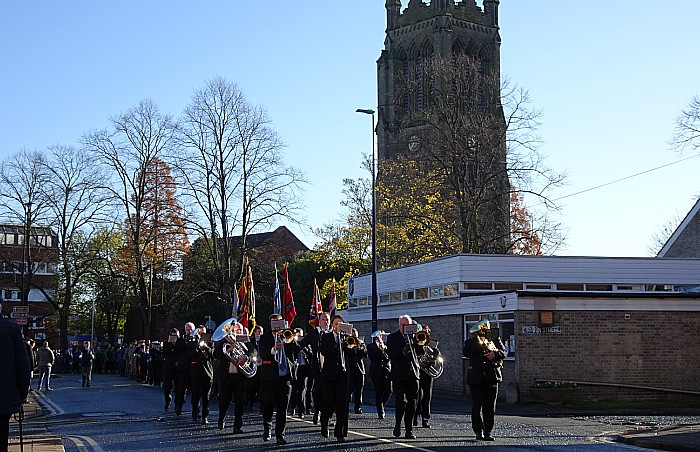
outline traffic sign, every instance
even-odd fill
[[[13,306],[13,314],[15,314],[15,318],[28,317],[30,311],[30,307],[26,305],[15,305],[17,306]]]
[[[15,318],[15,321],[17,325],[27,325],[28,323],[28,318],[24,317],[25,318]]]

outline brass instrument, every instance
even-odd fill
[[[438,378],[442,375],[444,368],[444,360],[440,352],[437,348],[426,346],[425,349],[424,354],[419,357],[419,366],[422,371],[434,379]]]
[[[283,343],[290,343],[294,341],[295,339],[295,333],[290,329],[286,329],[278,331],[277,332],[277,337],[281,339]]]
[[[343,343],[346,348],[351,349],[357,348],[359,346],[360,342],[358,338],[353,336],[347,335],[346,334],[343,338]]]
[[[220,341],[226,339],[222,346],[223,353],[230,362],[234,364],[245,377],[250,378],[256,374],[257,370],[258,360],[257,353],[253,352],[250,356],[246,352],[247,350],[244,344],[236,340],[236,335],[233,330],[233,326],[236,322],[236,318],[230,318],[222,323],[212,335],[212,341]],[[240,363],[244,357],[245,361],[242,365]]]
[[[416,344],[420,346],[424,346],[428,344],[430,340],[430,336],[427,331],[421,330],[419,330],[414,336],[414,341]]]

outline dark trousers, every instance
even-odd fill
[[[392,392],[392,386],[391,379],[388,377],[383,375],[380,377],[373,377],[372,380],[375,392],[375,403],[378,414],[384,414],[384,408],[390,397]]]
[[[291,383],[287,381],[260,381],[260,396],[262,409],[263,425],[266,431],[271,431],[273,411],[276,410],[275,427],[275,433],[278,438],[282,437],[285,432],[287,411],[289,403],[291,391]]]
[[[355,411],[359,410],[362,406],[363,402],[363,395],[364,383],[365,375],[357,371],[352,372],[349,384],[349,391],[348,400],[350,400],[350,396],[352,396]]]
[[[198,376],[191,376],[190,379],[191,392],[192,414],[192,418],[196,420],[198,418],[200,401],[202,406],[201,413],[202,418],[207,418],[209,414],[209,398],[211,389],[212,381],[211,377],[204,375]]]
[[[292,381],[292,391],[290,403],[291,410],[296,410],[298,415],[308,414],[306,401],[307,399],[308,384],[311,379],[311,373],[308,365],[300,365],[297,369],[297,378]]]
[[[253,409],[254,402],[259,400],[260,380],[260,375],[256,373],[253,377],[249,378],[247,383],[246,406],[249,411],[252,411]]]
[[[164,374],[163,388],[165,401],[166,405],[169,407],[171,403],[173,390],[177,397],[177,387],[179,382],[177,377],[178,375],[176,371],[172,371]]]
[[[177,373],[176,394],[175,403],[175,410],[178,415],[180,413],[184,404],[186,390],[189,388],[190,379],[189,374],[189,369],[187,370],[179,370]]]
[[[471,415],[473,431],[478,435],[483,431],[484,434],[490,434],[493,428],[497,394],[498,392],[498,383],[494,382],[483,382],[478,385],[469,385],[472,398],[472,408]]]
[[[90,386],[91,382],[92,366],[92,364],[86,366],[82,366],[82,385],[85,386]]]
[[[0,451],[8,451],[9,435],[9,421],[12,415],[0,415]]]
[[[219,380],[219,420],[225,419],[231,400],[235,404],[234,409],[234,428],[241,428],[243,424],[243,417],[245,405],[245,400],[247,389],[247,378],[241,374],[228,374],[225,378]]]
[[[395,423],[399,427],[403,418],[406,432],[411,432],[413,427],[413,419],[415,415],[416,406],[418,391],[418,380],[413,378],[398,380],[393,381],[393,386],[395,397]]]
[[[323,407],[323,403],[322,400],[323,396],[322,383],[320,372],[314,372],[311,378],[311,382],[312,386],[311,390],[313,399],[314,413],[320,413]]]
[[[432,396],[433,382],[433,378],[425,374],[421,371],[419,383],[418,400],[415,416],[415,422],[417,422],[419,414],[424,421],[429,419],[431,414],[430,412],[430,408]]]
[[[348,429],[348,391],[349,381],[347,372],[339,372],[335,380],[321,380],[323,407],[320,414],[321,429],[323,433],[328,430],[329,421],[334,411],[336,414],[336,419],[334,433],[335,438],[346,438]]]

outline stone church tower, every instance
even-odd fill
[[[407,119],[412,114],[429,112],[435,88],[421,82],[412,90],[406,88],[406,79],[419,77],[417,73],[436,61],[464,61],[465,54],[473,63],[477,74],[488,74],[489,79],[499,81],[491,84],[492,88],[479,91],[469,114],[474,115],[474,111],[488,111],[497,124],[495,134],[504,136],[505,122],[500,101],[500,38],[498,20],[499,0],[482,0],[483,8],[477,5],[476,0],[431,0],[429,5],[422,0],[411,0],[402,12],[401,0],[385,0],[387,18],[386,35],[383,49],[377,62],[378,78],[378,121],[377,125],[378,157],[380,162],[400,154],[412,158],[417,158],[418,141],[427,135],[425,126]],[[479,200],[472,203],[479,212],[479,232],[468,232],[485,238],[486,246],[468,247],[458,252],[507,253],[510,247],[509,185],[506,168],[506,153],[505,138],[496,145],[490,144],[489,157],[478,157],[486,154],[479,150],[474,151],[473,166],[480,167],[481,173],[498,174],[496,180],[490,175],[487,189],[490,193],[488,201]],[[470,142],[472,133],[462,130],[458,141]],[[470,163],[464,164],[466,174],[473,170]],[[478,186],[481,179],[475,176],[471,182]],[[468,226],[462,221],[462,229],[474,229],[473,225]],[[452,83],[448,76],[441,84],[448,85]],[[467,73],[468,68],[460,68],[462,74]],[[462,104],[470,102],[463,98]]]

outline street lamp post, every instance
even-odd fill
[[[371,177],[372,202],[371,223],[372,245],[371,259],[372,275],[371,279],[372,289],[372,298],[371,302],[372,310],[371,330],[375,332],[378,328],[377,321],[378,316],[377,311],[378,302],[377,279],[376,239],[376,193],[375,148],[375,111],[371,109],[357,109],[356,112],[371,115],[372,121],[372,148]]]
[[[28,291],[26,287],[27,258],[31,257],[29,250],[30,242],[30,236],[31,220],[30,215],[32,202],[23,203],[24,211],[24,234],[22,248],[22,258],[21,281],[21,303],[24,307],[29,305],[28,295]],[[28,336],[28,319],[27,317],[26,322],[23,326],[23,334],[25,338]]]

